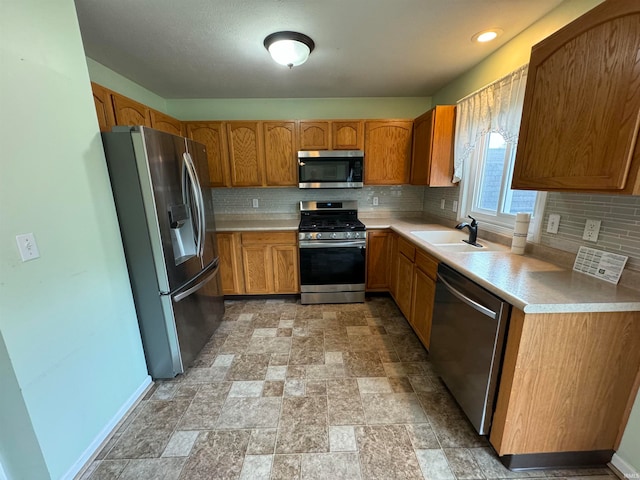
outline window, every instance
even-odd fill
[[[461,181],[460,220],[470,215],[477,219],[486,229],[510,235],[514,226],[516,214],[521,212],[530,213],[533,221],[530,230],[530,237],[536,236],[544,203],[544,195],[534,191],[512,190],[510,186],[512,177],[525,87],[527,65],[507,76],[458,102],[458,116],[456,128],[456,175]]]

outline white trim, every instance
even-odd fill
[[[610,463],[616,469],[623,475],[625,479],[634,480],[640,479],[640,473],[633,468],[629,463],[624,460],[615,452]]]
[[[108,423],[104,427],[76,461],[61,478],[61,480],[73,480],[78,473],[82,472],[98,452],[103,445],[111,436],[115,429],[121,421],[140,401],[152,382],[151,378],[148,374],[142,383],[120,408]]]

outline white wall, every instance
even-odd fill
[[[61,478],[72,473],[97,437],[148,377],[92,98],[88,74],[73,0],[0,0],[0,143],[2,147],[0,185],[0,304],[0,335],[6,347],[0,357],[3,390],[5,380],[13,378],[12,402],[2,414],[16,418],[14,428],[32,432],[23,444],[13,445],[12,429],[0,429],[0,459],[9,479]],[[23,264],[19,257],[14,235],[33,231],[42,257]],[[40,455],[45,467],[34,476],[27,466]]]

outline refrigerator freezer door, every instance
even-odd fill
[[[183,368],[191,366],[193,362],[220,323],[224,310],[223,298],[221,290],[218,261],[213,261],[203,273],[198,282],[192,285],[187,285],[185,289],[172,295],[172,305]]]

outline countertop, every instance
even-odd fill
[[[616,311],[640,311],[640,291],[609,283],[527,255],[516,255],[511,253],[509,248],[481,240],[485,244],[489,243],[497,251],[488,251],[469,253],[445,251],[419,238],[410,232],[449,229],[435,223],[427,223],[423,218],[399,219],[391,217],[375,217],[359,216],[368,229],[380,229],[389,228],[506,301],[527,313],[611,312]],[[296,230],[299,222],[298,216],[277,216],[250,218],[241,215],[216,218],[217,231]]]

